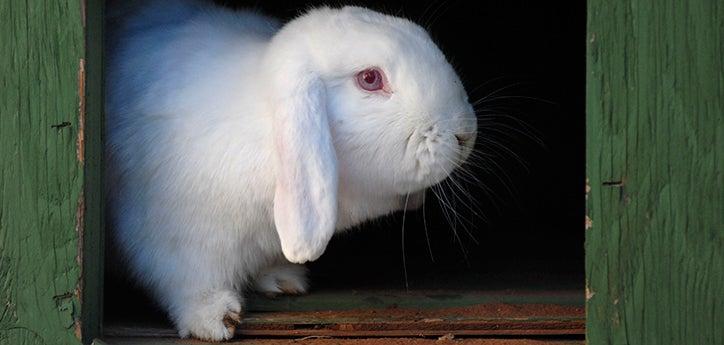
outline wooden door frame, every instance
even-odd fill
[[[82,268],[82,294],[81,305],[82,343],[87,344],[102,335],[103,313],[104,252],[105,240],[103,165],[103,140],[104,118],[103,113],[104,95],[103,91],[104,19],[105,0],[82,0],[82,10],[86,13],[84,17],[86,43],[85,48],[84,89],[80,91],[80,118],[81,128],[85,138],[79,145],[78,150],[84,154],[84,189],[80,204],[85,210],[79,210],[79,231],[82,248],[79,252]]]
[[[588,0],[587,49],[587,159],[586,264],[587,338],[589,344],[707,344],[724,338],[724,297],[724,236],[723,153],[724,75],[721,58],[724,54],[723,5],[713,0]],[[11,0],[0,4],[0,26],[8,47],[0,58],[3,67],[2,142],[4,192],[1,217],[0,280],[4,310],[0,315],[0,342],[21,340],[39,344],[47,342],[89,342],[101,335],[103,290],[104,241],[102,192],[103,18],[104,0],[15,1]]]
[[[694,0],[588,0],[587,67],[587,164],[586,266],[587,336],[589,344],[713,344],[724,340],[724,185],[722,181],[724,158],[724,75],[722,64],[724,53],[724,6],[720,1]]]

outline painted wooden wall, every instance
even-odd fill
[[[587,198],[586,240],[588,343],[593,344],[724,344],[724,186],[723,182],[724,136],[724,2],[716,0],[590,0],[588,5],[587,70]]]
[[[715,0],[589,0],[588,32],[587,216],[587,260],[588,340],[589,344],[718,344],[724,339],[724,210],[723,155],[724,79],[722,61],[724,50],[724,4]],[[101,1],[26,1],[0,1],[0,76],[0,297],[0,344],[75,344],[82,333],[86,341],[98,332],[101,268],[100,149]]]
[[[100,260],[100,155],[100,48],[85,54],[86,37],[98,48],[100,44],[100,17],[86,18],[87,7],[99,14],[100,1],[58,0],[51,1],[33,0],[26,1],[0,0],[0,75],[2,79],[0,86],[0,303],[0,344],[78,344],[82,333],[87,338],[97,333],[100,319],[98,285],[101,276],[96,263]],[[87,26],[94,33],[87,37],[83,34]]]

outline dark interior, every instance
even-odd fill
[[[332,3],[355,4],[406,17],[426,26],[459,73],[473,101],[487,97],[477,108],[480,128],[476,149],[485,154],[466,167],[482,184],[474,183],[464,174],[454,173],[456,183],[446,182],[428,193],[424,210],[402,212],[370,223],[333,239],[322,259],[311,264],[312,291],[376,289],[395,290],[400,292],[436,289],[475,290],[580,290],[582,296],[584,276],[583,257],[585,89],[585,2],[546,2],[517,0],[464,2],[452,0],[398,1],[353,1]],[[106,322],[111,323],[131,317],[162,317],[143,294],[110,268],[106,276]],[[252,7],[279,18],[290,19],[307,7],[331,2],[237,1],[221,0],[222,4],[235,7]],[[109,251],[108,266],[118,262]],[[435,194],[440,195],[444,201],[439,203]]]

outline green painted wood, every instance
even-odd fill
[[[86,94],[81,85],[85,82],[86,90],[100,86],[100,79],[89,83],[84,80],[90,67],[85,55],[84,25],[85,3],[79,0],[23,1],[10,0],[0,2],[0,41],[3,45],[0,61],[2,84],[0,88],[0,204],[0,303],[0,344],[79,344],[81,335],[87,328],[81,321],[82,301],[88,301],[84,287],[82,262],[97,259],[94,255],[82,257],[82,245],[88,224],[98,224],[97,208],[86,206],[97,201],[97,192],[84,193],[84,189],[98,184],[85,173],[97,168],[97,148],[89,149],[87,144],[101,145],[96,132],[87,131],[100,125],[83,123],[99,115],[100,99],[93,100],[94,107],[87,107],[86,97],[101,91],[96,89]],[[91,65],[95,74],[100,66]],[[87,309],[100,308],[97,304]],[[91,151],[95,156],[86,156]]]
[[[722,67],[724,52],[724,2],[711,0],[590,0],[588,4],[587,67],[587,173],[588,179],[586,235],[587,299],[587,338],[589,344],[723,344],[724,336],[724,187],[722,174],[724,161],[724,73]]]

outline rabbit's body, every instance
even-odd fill
[[[292,98],[296,89],[277,99],[277,93],[284,94],[284,83],[273,87],[278,68],[271,63],[279,56],[270,48],[280,28],[278,21],[250,12],[234,12],[197,2],[185,1],[171,4],[159,1],[138,10],[113,29],[107,67],[106,138],[109,213],[116,240],[136,277],[148,288],[170,315],[182,336],[193,335],[207,340],[229,339],[241,311],[239,292],[258,275],[257,287],[265,292],[305,293],[306,285],[303,268],[289,263],[317,259],[332,233],[318,235],[317,229],[340,230],[402,208],[408,196],[445,177],[450,172],[422,173],[422,178],[387,181],[356,166],[367,159],[364,136],[357,137],[347,124],[360,119],[345,120],[339,114],[348,104],[332,94],[326,104],[330,123],[314,124],[319,108],[302,125],[312,122],[309,128],[292,128],[290,134],[281,135],[294,119],[279,119],[280,105]],[[409,138],[424,141],[430,139],[412,129]],[[397,156],[383,157],[381,164],[397,164]],[[319,136],[313,131],[328,127],[330,133]],[[328,90],[342,88],[325,79]],[[312,179],[322,185],[298,186]],[[321,13],[327,16],[338,10],[322,9]],[[418,156],[414,170],[425,165]],[[332,146],[334,151],[321,155]],[[328,208],[335,213],[326,217]]]

